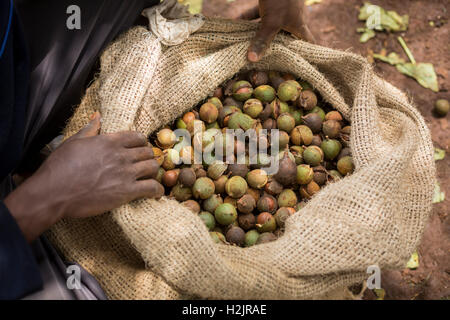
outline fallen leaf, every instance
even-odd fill
[[[415,251],[411,256],[409,260],[406,265],[406,268],[411,269],[413,270],[418,268],[419,266],[419,257],[417,251]]]
[[[374,52],[373,56],[374,58],[390,64],[392,65],[396,65],[401,63],[405,63],[405,60],[401,58],[400,58],[398,54],[394,52],[392,52],[386,56],[381,54],[375,54]]]
[[[396,38],[399,42],[402,48],[405,52],[409,59],[412,64],[416,64],[416,61],[411,51],[407,45],[404,39],[400,36]]]
[[[426,88],[430,89],[435,92],[439,92],[439,86],[436,74],[434,70],[433,64],[429,63],[417,63],[415,64],[407,62],[403,59],[399,57],[397,53],[393,52],[386,56],[379,54],[373,54],[374,58],[390,64],[396,66],[397,70],[402,73],[413,78],[421,85]]]
[[[374,54],[374,58],[378,59],[385,62],[396,66],[397,70],[402,73],[415,79],[421,85],[426,88],[428,88],[435,92],[439,92],[439,86],[436,73],[435,72],[433,64],[429,63],[417,63],[412,53],[406,44],[406,43],[402,37],[397,37],[398,40],[411,62],[406,62],[401,58],[400,58],[397,53],[391,52],[387,57],[383,54]]]
[[[387,17],[385,17],[386,21],[385,19],[384,23],[391,29],[387,31],[406,31],[409,23],[409,16],[407,15],[400,16],[397,12],[393,11],[386,11]],[[391,18],[393,22],[390,21]],[[387,18],[389,17],[390,19]],[[382,24],[383,25],[383,21]]]
[[[441,192],[440,186],[438,182],[436,182],[434,190],[434,194],[432,202],[433,204],[441,202],[445,200],[445,193],[443,192]]]
[[[372,38],[376,36],[375,31],[370,29],[364,28],[360,28],[357,30],[359,33],[363,33],[360,37],[359,41],[362,43],[364,43],[371,39]]]
[[[192,14],[197,14],[201,13],[202,9],[203,0],[178,0],[178,2],[184,5],[187,5],[188,7],[188,11]]]
[[[433,64],[429,63],[419,63],[415,64],[409,63],[400,64],[402,63],[396,65],[398,71],[415,79],[419,82],[419,84],[426,88],[428,88],[435,92],[439,92],[439,87],[436,74],[434,70]]]
[[[384,300],[385,294],[385,290],[381,288],[379,289],[373,289],[373,290],[377,297],[377,300]]]
[[[406,31],[408,27],[409,21],[409,16],[405,15],[401,16],[397,12],[393,11],[387,11],[381,7],[376,5],[371,4],[370,2],[366,2],[360,9],[358,19],[366,22],[366,27],[371,30],[386,31]]]
[[[439,148],[435,148],[434,151],[434,158],[436,161],[441,160],[443,160],[445,157],[445,150]]]
[[[304,4],[306,5],[304,6],[310,6],[314,4],[317,4],[322,2],[322,0],[306,0]]]

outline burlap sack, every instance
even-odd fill
[[[214,244],[201,220],[174,200],[164,198],[158,201],[149,199],[132,202],[99,217],[81,220],[63,220],[48,233],[51,240],[69,260],[77,261],[98,279],[110,298],[141,299],[217,298],[226,299],[300,299],[317,297],[367,278],[366,267],[376,264],[383,268],[402,268],[419,241],[430,211],[435,177],[432,143],[429,132],[422,117],[402,92],[375,75],[370,64],[361,56],[306,43],[286,35],[278,34],[261,64],[249,64],[246,59],[246,50],[257,27],[255,23],[207,19],[203,27],[180,45],[168,47],[161,45],[157,38],[145,28],[136,27],[122,36],[106,50],[101,59],[101,72],[89,89],[66,129],[66,136],[72,135],[88,123],[90,115],[97,109],[103,116],[102,131],[106,133],[132,129],[149,134],[180,116],[210,94],[219,85],[242,69],[250,68],[286,71],[308,81],[337,109],[352,123],[351,142],[356,169],[352,175],[327,186],[310,201],[307,206],[287,221],[285,234],[275,242],[246,248]]]

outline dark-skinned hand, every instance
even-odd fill
[[[282,30],[289,32],[293,35],[301,39],[314,43],[314,38],[310,31],[304,22],[303,14],[304,4],[302,0],[259,0],[259,14],[261,18],[261,23],[260,27],[252,41],[248,50],[247,56],[249,61],[254,62],[258,62],[263,56],[278,32]]]
[[[36,172],[7,197],[4,202],[17,222],[27,240],[31,241],[59,220],[66,217],[81,218],[98,215],[135,199],[146,197],[153,198],[160,198],[164,192],[164,187],[155,180],[159,165],[153,158],[153,152],[144,135],[136,132],[125,132],[99,135],[100,125],[100,116],[97,112],[87,126],[56,149]]]

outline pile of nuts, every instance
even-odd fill
[[[166,194],[185,205],[202,219],[214,242],[247,247],[275,240],[283,233],[286,219],[299,210],[325,185],[353,172],[354,167],[349,146],[350,126],[341,114],[324,101],[309,83],[296,79],[290,74],[252,70],[246,73],[241,73],[215,90],[213,96],[175,121],[173,126],[163,128],[151,137],[155,157],[161,166],[156,179],[166,188]],[[254,150],[238,139],[229,140],[226,133],[230,130],[252,131],[256,134],[247,136],[249,141],[256,139],[256,146],[272,145],[270,153],[251,154]],[[268,171],[268,161],[277,165],[277,172]],[[219,139],[222,152],[211,151]],[[179,130],[185,130],[190,135],[181,137],[175,134]],[[204,152],[214,154],[213,159],[207,162]]]

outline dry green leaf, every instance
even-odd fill
[[[317,4],[322,2],[322,0],[306,0],[304,4],[306,5],[304,6],[310,6],[314,4]]]
[[[445,193],[443,192],[441,192],[440,186],[438,182],[436,182],[434,190],[434,194],[432,204],[441,202],[445,200]]]
[[[392,52],[386,56],[379,54],[373,54],[373,56],[374,58],[390,64],[392,65],[396,65],[401,63],[405,63],[405,61],[402,57],[401,59],[398,54],[394,52]]]
[[[178,2],[184,5],[188,5],[189,6],[188,11],[192,14],[197,14],[201,13],[202,9],[203,0],[178,0]]]
[[[397,64],[396,66],[398,71],[415,79],[419,82],[419,84],[426,88],[433,90],[434,92],[438,92],[439,88],[436,74],[434,68],[433,64],[429,63],[419,63],[415,64],[409,63],[405,63],[403,64]]]
[[[364,3],[363,7],[360,8],[360,10],[359,14],[358,19],[362,21],[366,21],[373,13],[373,12],[369,10],[369,6],[373,5],[367,1],[366,3]],[[376,7],[378,7],[377,5]]]
[[[406,43],[402,37],[401,36],[397,37],[397,38],[400,44],[404,50],[409,59],[412,64],[416,64],[416,61],[412,53],[408,47]]]
[[[360,9],[358,19],[362,21],[366,21],[366,25],[368,29],[376,30],[381,31],[406,31],[409,23],[409,16],[407,15],[400,16],[399,14],[394,11],[387,11],[381,7],[376,5],[371,4],[370,2],[366,2]]]
[[[407,15],[400,16],[397,12],[393,11],[387,11],[387,16],[392,19],[395,23],[395,24],[390,25],[396,29],[387,30],[390,31],[406,31],[408,27],[409,21],[409,16]],[[397,28],[398,25],[398,30]]]
[[[406,265],[407,268],[413,270],[418,268],[419,266],[419,257],[417,251],[415,251],[411,256],[409,260]]]
[[[397,70],[402,73],[415,79],[419,84],[436,92],[439,92],[439,87],[436,73],[435,72],[433,64],[429,63],[416,63],[415,59],[410,50],[407,46],[406,43],[402,37],[397,38],[408,57],[412,61],[407,63],[402,59],[396,53],[392,52],[386,57],[380,54],[373,54],[373,57],[396,66]]]
[[[443,160],[445,157],[445,150],[439,148],[435,148],[434,151],[434,158],[436,161],[441,160]]]
[[[385,294],[385,290],[381,288],[379,289],[373,289],[373,290],[377,297],[377,300],[384,300]]]
[[[359,42],[364,43],[371,39],[372,38],[376,35],[374,30],[364,28],[360,28],[356,31],[364,33],[360,36]]]

